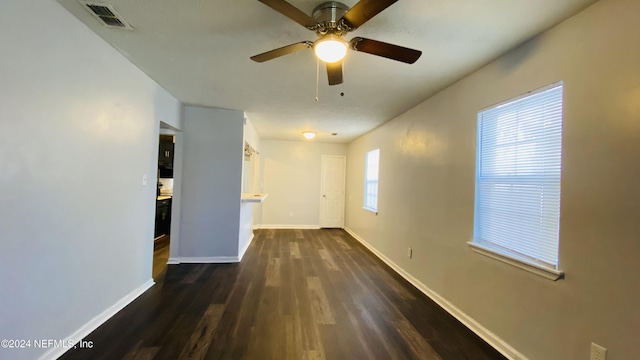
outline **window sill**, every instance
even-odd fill
[[[537,264],[520,257],[513,256],[502,251],[487,246],[472,242],[467,242],[473,251],[524,270],[554,281],[564,278],[564,272]]]
[[[377,210],[372,209],[367,207],[362,207],[362,209],[363,209],[370,212],[374,213],[375,215],[379,215],[378,214]]]

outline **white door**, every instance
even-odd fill
[[[344,223],[345,184],[345,178],[346,156],[340,156],[322,155],[321,160],[321,213],[320,226],[324,228],[344,228]]]

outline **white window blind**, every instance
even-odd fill
[[[563,110],[563,84],[556,84],[515,100],[478,112],[478,123],[476,182],[476,197],[474,231],[474,243],[546,267],[557,269],[558,261],[562,130]]]
[[[369,151],[366,155],[365,174],[365,179],[364,208],[373,211],[377,211],[378,189],[379,160],[379,149]]]

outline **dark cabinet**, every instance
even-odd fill
[[[156,203],[156,208],[155,227],[154,238],[161,236],[170,234],[171,210],[171,199],[157,200]]]
[[[172,135],[160,135],[159,145],[158,164],[159,173],[161,178],[173,178],[174,147],[174,139]]]

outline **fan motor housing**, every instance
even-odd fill
[[[343,16],[349,9],[349,7],[342,3],[334,1],[329,1],[319,5],[312,11],[312,17],[320,24],[320,28],[316,31],[320,34],[325,34],[329,32],[333,33],[346,31],[346,29],[342,29],[342,25],[338,23]]]

